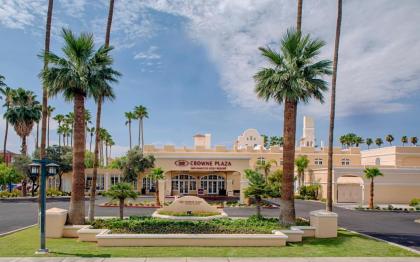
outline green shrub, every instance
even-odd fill
[[[414,198],[410,201],[409,205],[415,207],[420,205],[420,198]]]
[[[47,188],[46,195],[49,196],[53,196],[51,197],[58,196],[65,196],[69,195],[68,193],[64,192],[58,190],[53,188],[49,188],[48,190]]]
[[[220,215],[220,213],[216,212],[201,212],[195,211],[190,213],[184,212],[163,211],[162,211],[159,212],[160,215],[177,216],[189,216],[204,217]]]
[[[301,186],[299,190],[299,195],[305,199],[313,200],[317,200],[319,195],[319,193],[320,185],[316,184],[313,185]]]
[[[91,224],[95,228],[108,228],[114,233],[143,233],[158,234],[175,233],[198,234],[216,234],[220,233],[235,234],[233,233],[242,234],[265,233],[270,234],[273,230],[277,230],[285,228],[279,224],[278,219],[270,218],[260,218],[253,216],[246,219],[216,219],[208,221],[177,221],[153,218],[151,217],[132,217],[123,220],[119,219],[101,220],[96,220]],[[301,225],[307,223],[306,221],[297,220],[297,224]]]
[[[0,198],[10,198],[19,197],[21,195],[21,191],[20,191],[16,189],[15,188],[12,192],[4,191],[0,192]]]

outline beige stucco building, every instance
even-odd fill
[[[282,168],[283,160],[283,147],[275,146],[264,149],[262,137],[256,129],[248,129],[238,137],[231,149],[221,145],[211,146],[211,134],[193,136],[194,147],[177,147],[173,145],[166,145],[162,147],[157,147],[153,145],[145,145],[144,154],[152,154],[156,159],[155,166],[160,167],[165,171],[165,179],[159,183],[161,192],[168,196],[178,195],[219,196],[235,196],[244,199],[243,193],[248,184],[244,171],[249,168],[255,168],[258,160],[266,161],[275,160],[272,171]],[[365,166],[378,166],[386,176],[377,179],[375,184],[376,188],[375,197],[377,203],[406,203],[415,197],[420,197],[420,147],[388,147],[363,151],[356,147],[347,149],[334,148],[333,171],[333,189],[335,202],[367,203],[369,192],[368,181],[362,176]],[[305,184],[319,183],[321,187],[321,196],[326,198],[326,190],[328,149],[315,146],[315,129],[313,119],[305,118],[303,136],[296,150],[296,157],[306,155],[309,160],[309,165],[305,173]],[[100,169],[97,187],[99,191],[108,189],[112,185],[123,180],[120,170],[105,169]],[[142,194],[149,194],[155,192],[155,183],[148,178],[146,174],[138,174],[138,179],[132,185]],[[86,174],[86,190],[90,187],[92,170],[87,169]],[[70,176],[66,175],[62,190],[70,191]],[[51,186],[56,182],[51,181]]]

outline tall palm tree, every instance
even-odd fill
[[[110,48],[102,46],[95,52],[94,45],[93,35],[83,33],[79,36],[75,36],[70,30],[63,29],[62,33],[65,44],[63,48],[64,57],[60,57],[52,53],[48,53],[42,56],[52,65],[42,71],[41,74],[44,84],[48,87],[49,94],[53,97],[63,92],[65,99],[74,101],[74,125],[73,132],[74,136],[73,155],[73,167],[72,190],[69,212],[69,223],[76,224],[84,223],[84,194],[85,180],[84,173],[85,143],[85,101],[86,97],[93,95],[95,90],[98,85],[99,72],[112,64],[112,60],[109,54]]]
[[[271,67],[261,69],[254,77],[256,81],[256,92],[259,97],[267,101],[273,99],[279,104],[284,104],[284,121],[283,170],[281,204],[281,219],[284,224],[292,224],[295,220],[294,197],[294,165],[296,134],[296,118],[297,106],[299,102],[307,103],[312,98],[322,102],[324,101],[323,93],[328,89],[327,82],[322,79],[325,75],[331,75],[331,61],[327,60],[317,61],[317,57],[325,43],[318,39],[312,40],[309,35],[304,35],[294,30],[288,30],[281,41],[279,54],[270,48],[260,48],[261,54],[270,62]]]
[[[379,176],[383,176],[383,175],[378,168],[374,167],[370,168],[365,168],[364,173],[366,178],[371,180],[370,187],[370,195],[369,204],[369,208],[372,209],[374,208],[374,178]]]
[[[53,120],[57,121],[58,125],[57,133],[58,133],[59,137],[59,146],[61,146],[61,133],[58,132],[59,131],[63,122],[65,118],[66,117],[62,114],[58,114],[53,117]]]
[[[48,104],[47,113],[47,147],[51,146],[50,145],[50,118],[52,113],[55,109],[55,107],[53,107],[49,105]]]
[[[68,143],[69,146],[73,147],[73,136],[72,134],[74,129],[75,117],[73,112],[69,112],[69,113],[65,115],[65,122],[67,126],[68,124],[69,130],[67,138],[70,137],[70,144]]]
[[[124,124],[128,125],[129,131],[129,145],[131,151],[132,148],[132,141],[131,128],[131,124],[133,119],[136,119],[136,115],[132,112],[125,112],[126,123]]]
[[[413,146],[416,146],[418,142],[418,138],[416,137],[411,137],[410,140]]]
[[[309,164],[309,160],[307,156],[305,155],[301,156],[299,156],[295,161],[296,169],[297,167],[298,177],[298,184],[299,188],[303,186],[304,185],[304,181],[305,171],[307,168]]]
[[[302,16],[303,0],[298,0],[297,13],[297,24],[296,28],[298,32],[301,32]]]
[[[13,126],[17,134],[21,139],[21,151],[22,155],[27,155],[27,147],[26,138],[31,132],[35,122],[39,121],[41,117],[41,109],[40,105],[38,101],[36,101],[36,97],[32,91],[26,90],[22,88],[17,88],[13,96],[11,104],[6,113],[5,112],[5,117],[9,123]],[[22,184],[22,196],[26,196],[26,176],[23,177]]]
[[[390,134],[388,134],[385,139],[391,146],[392,144],[393,140],[394,142],[394,137]]]
[[[100,140],[101,116],[103,99],[113,99],[114,95],[111,86],[103,80],[107,80],[107,77],[112,76],[110,81],[116,80],[114,79],[115,74],[110,74],[111,72],[107,74],[102,75],[101,84],[102,89],[98,89],[99,92],[96,93],[95,98],[97,106],[96,122],[95,131],[96,129],[95,138],[94,160],[92,180],[92,185],[90,189],[90,196],[88,216],[89,221],[93,222],[95,211],[94,212],[95,205],[96,186],[97,174],[97,169],[99,165],[99,161],[98,157],[99,153]],[[110,36],[112,24],[114,8],[114,0],[110,0],[109,5],[105,39],[105,47],[109,49],[110,41]]]
[[[406,136],[402,136],[401,141],[403,145],[404,147],[407,142],[408,144],[408,137]]]
[[[93,136],[95,132],[95,127],[91,127],[89,128],[88,126],[87,131],[90,135],[89,150],[91,153],[92,151],[92,142]]]
[[[141,146],[141,150],[143,153],[144,145],[144,137],[143,120],[144,118],[148,118],[149,117],[148,113],[147,108],[141,105],[140,106],[136,106],[134,110],[134,114],[136,115],[136,119],[140,120],[139,121],[139,129],[138,144],[140,148]]]
[[[109,156],[112,160],[112,151],[111,153],[112,146],[116,145],[115,144],[114,140],[111,138],[109,142]]]
[[[160,206],[161,204],[159,193],[159,180],[165,179],[164,178],[164,171],[162,168],[158,167],[155,168],[154,167],[148,175],[148,178],[155,182],[155,188],[156,188],[155,192],[156,202],[156,206]]]
[[[336,91],[337,70],[338,66],[338,57],[340,37],[341,30],[342,8],[342,0],[337,0],[337,18],[336,23],[335,44],[334,48],[333,69],[331,91],[330,118],[329,129],[328,151],[327,176],[327,200],[326,207],[327,211],[332,211],[332,179],[333,157],[334,137],[335,115]]]
[[[370,149],[370,145],[374,144],[373,143],[373,139],[371,138],[366,138],[366,144],[368,147],[368,149]]]
[[[10,108],[14,94],[15,94],[15,89],[13,89],[7,86],[2,86],[4,87],[0,87],[0,91],[1,95],[5,102],[4,101],[3,107],[5,107],[6,113],[9,108]],[[6,162],[7,146],[8,133],[9,123],[6,117],[6,123],[4,136],[3,151],[3,158],[6,164],[7,166],[8,164],[7,160]]]

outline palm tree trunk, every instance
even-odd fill
[[[257,216],[257,217],[261,217],[261,201],[259,197],[257,197],[255,198],[256,202]]]
[[[131,127],[131,121],[127,124],[129,124],[129,141],[130,151],[132,148],[132,142]]]
[[[50,145],[49,143],[50,141],[50,116],[48,116],[47,119],[47,149]]]
[[[7,167],[8,163],[9,165],[7,158],[6,160],[7,154],[7,147],[8,131],[9,123],[6,119],[6,124],[4,137],[3,154],[3,159]]]
[[[99,153],[100,139],[100,123],[102,107],[102,99],[103,98],[99,97],[97,103],[97,108],[95,136],[94,160],[93,168],[92,181],[92,185],[90,189],[90,194],[89,209],[88,213],[89,221],[93,223],[95,212],[95,204],[96,190],[97,172],[99,164],[98,157]]]
[[[39,122],[37,122],[36,125],[36,143],[35,148],[38,149],[39,147]]]
[[[139,126],[138,141],[138,145],[140,148],[141,144],[141,118],[139,118]]]
[[[144,146],[144,133],[143,122],[143,118],[139,121],[141,121],[141,151],[143,154]]]
[[[284,135],[283,158],[284,162],[283,167],[282,188],[280,208],[281,213],[280,218],[283,224],[293,224],[295,221],[294,192],[294,169],[295,147],[296,126],[296,122],[297,102],[293,101],[286,100],[284,106]]]
[[[160,206],[159,190],[159,181],[160,180],[156,179],[156,186],[155,186],[156,188],[155,192],[156,196],[156,206]]]
[[[85,186],[85,169],[84,165],[85,151],[85,125],[84,116],[85,112],[84,105],[84,96],[80,94],[76,94],[74,98],[74,129],[73,166],[72,191],[69,212],[69,216],[70,224],[84,224],[85,220],[84,190]]]
[[[372,209],[374,208],[373,199],[374,201],[374,179],[372,176],[370,186],[370,195],[369,204],[369,208]]]
[[[299,33],[301,31],[302,17],[302,10],[303,0],[298,0],[297,18],[297,24],[296,28]]]
[[[26,136],[24,136],[20,139],[22,139],[21,144],[21,151],[22,155],[26,156],[27,154],[27,147],[26,140]]]
[[[334,54],[333,69],[331,93],[330,117],[329,132],[328,155],[327,180],[327,200],[326,207],[327,211],[332,211],[333,193],[333,187],[332,189],[333,179],[332,175],[333,161],[334,126],[335,124],[335,113],[336,91],[337,70],[338,62],[338,58],[339,44],[341,28],[342,6],[342,0],[338,0],[337,12],[336,33]]]
[[[26,136],[23,136],[22,139],[21,147],[21,151],[22,155],[26,156],[27,155],[27,151]],[[27,194],[27,184],[26,175],[21,182],[22,190],[22,195],[24,198]]]
[[[119,213],[120,219],[123,219],[124,201],[124,199],[119,199]]]
[[[105,144],[105,166],[108,166],[108,146],[106,141]]]

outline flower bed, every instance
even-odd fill
[[[355,208],[355,210],[362,211],[390,211],[409,212],[420,212],[420,206],[408,208],[396,207],[389,205],[386,207],[380,208],[382,207],[377,206],[372,209],[365,207],[359,206]]]
[[[176,221],[147,217],[130,217],[130,219],[120,220],[121,219],[99,220],[95,220],[92,225],[93,228],[101,228],[110,229],[112,233],[116,234],[120,233],[141,234],[271,234],[273,230],[279,230],[287,228],[280,225],[277,219],[252,217],[245,219],[231,219],[227,218],[223,219],[217,219],[206,221]],[[304,224],[300,220],[298,224]]]
[[[141,202],[127,200],[124,205],[125,207],[132,208],[159,208],[162,206],[156,205],[157,204],[153,201],[139,201]],[[119,207],[119,205],[118,201],[113,200],[100,205],[102,207]],[[168,205],[172,202],[165,202],[165,205]]]
[[[200,212],[196,211],[190,212],[181,212],[163,211],[159,211],[158,214],[163,215],[181,217],[190,216],[199,217],[203,217],[216,216],[221,214],[217,212]]]

